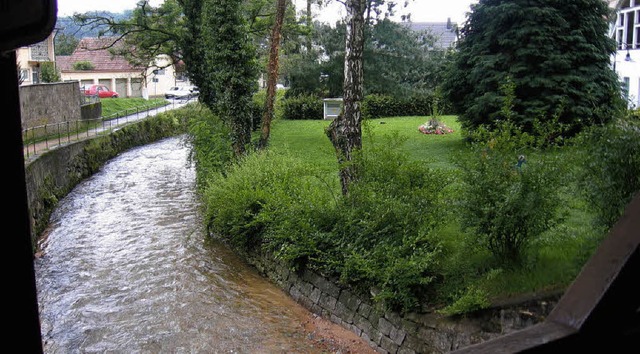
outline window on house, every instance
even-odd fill
[[[627,99],[628,101],[629,97],[630,77],[624,77],[621,86],[623,97],[626,101]]]
[[[619,12],[616,27],[616,41],[618,44],[618,49],[620,50],[640,48],[640,9],[636,8],[640,5],[640,1],[635,1],[626,1],[622,6]]]
[[[629,12],[625,15],[628,19],[626,29],[626,38],[625,43],[627,44],[627,48],[633,48],[634,45],[633,38],[635,23],[635,13],[633,12]]]
[[[633,37],[633,47],[636,48],[640,48],[640,10],[636,10],[636,17],[635,30],[635,34]]]
[[[27,81],[29,78],[29,69],[20,69],[20,75],[19,79],[22,81]]]

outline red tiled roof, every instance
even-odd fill
[[[132,66],[124,57],[114,55],[110,53],[109,48],[114,43],[114,38],[106,37],[100,38],[85,38],[81,39],[75,51],[69,56],[58,56],[56,59],[58,67],[60,71],[73,71],[73,64],[80,61],[87,61],[92,63],[94,67],[93,72],[100,71],[114,72],[131,71],[139,71],[145,68]]]

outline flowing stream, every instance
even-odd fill
[[[77,186],[68,196],[61,200],[52,217],[47,236],[42,244],[43,253],[35,262],[43,345],[45,353],[320,353],[324,351],[304,332],[301,323],[310,315],[274,285],[265,280],[222,245],[207,241],[199,217],[195,186],[195,170],[188,162],[188,148],[178,136],[123,153],[104,166],[101,171]]]

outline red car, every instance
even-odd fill
[[[97,95],[101,98],[115,98],[120,97],[118,93],[109,89],[106,85],[98,84],[91,85],[85,86],[84,91],[85,96],[93,96]]]

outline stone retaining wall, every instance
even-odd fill
[[[62,82],[60,83],[50,83],[20,86],[19,93],[22,122],[22,128],[25,129],[40,126],[79,120],[81,119],[81,93],[79,87],[78,82]]]
[[[263,274],[275,282],[295,300],[314,313],[351,330],[365,340],[380,353],[444,353],[478,343],[540,323],[551,311],[562,294],[532,295],[528,298],[523,298],[469,314],[463,317],[448,317],[434,312],[428,313],[411,313],[403,315],[392,312],[383,312],[369,300],[337,285],[333,281],[308,270],[299,273],[291,271],[264,253],[258,256],[245,254],[246,259]]]

